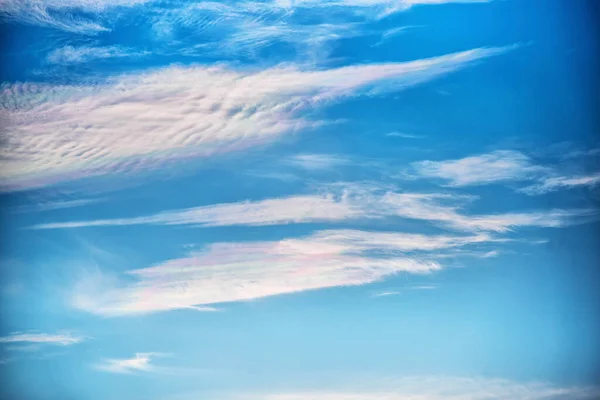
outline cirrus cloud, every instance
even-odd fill
[[[424,82],[465,67],[476,61],[511,50],[514,46],[495,48],[482,48],[409,62],[352,66],[326,70],[305,70],[292,66],[281,66],[260,71],[198,66],[176,67],[113,78],[99,84],[78,86],[58,86],[28,83],[3,85],[0,95],[0,117],[3,121],[4,142],[0,154],[0,178],[4,189],[37,187],[88,176],[96,176],[155,167],[168,160],[204,156],[271,142],[281,135],[315,126],[323,122],[308,118],[305,113],[317,109],[321,104],[371,91],[398,90]]]
[[[290,238],[277,241],[215,243],[198,252],[192,252],[186,257],[169,260],[154,266],[128,271],[125,277],[108,276],[102,273],[94,273],[78,280],[71,297],[73,306],[84,311],[105,316],[121,316],[179,309],[193,309],[212,312],[215,304],[250,300],[273,296],[334,287],[362,285],[378,281],[399,273],[428,274],[439,270],[443,267],[431,258],[430,253],[455,248],[497,242],[495,238],[482,234],[466,236],[431,235],[351,230],[324,230],[299,238]]]
[[[8,336],[0,337],[0,343],[19,343],[42,344],[46,344],[67,346],[80,343],[86,339],[84,336],[76,336],[69,333],[52,334],[28,332],[17,332]]]

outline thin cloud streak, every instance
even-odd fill
[[[424,161],[413,163],[413,168],[420,177],[441,179],[447,181],[448,185],[457,187],[475,185],[480,185],[501,182],[532,179],[541,174],[548,172],[546,168],[534,165],[527,156],[519,152],[507,150],[499,150],[491,153],[467,157],[461,159],[441,161]]]
[[[424,137],[421,137],[423,136],[406,133],[394,131],[395,132],[390,132],[385,135],[385,136],[390,137],[396,137],[408,139],[420,139]]]
[[[5,139],[0,154],[0,180],[4,191],[43,186],[84,177],[145,170],[162,165],[169,160],[207,156],[271,142],[281,135],[313,127],[323,123],[300,116],[300,110],[306,111],[351,95],[374,94],[400,90],[444,75],[465,67],[479,60],[511,50],[516,46],[494,48],[481,48],[412,62],[353,66],[324,70],[301,70],[296,67],[280,66],[261,71],[232,70],[224,67],[171,67],[152,72],[118,77],[97,85],[75,86],[56,86],[29,83],[4,85],[0,98],[0,118],[6,122],[3,127]]]
[[[252,226],[325,221],[339,221],[361,217],[360,210],[332,195],[325,196],[298,196],[294,197],[270,199],[254,202],[244,202],[213,205],[157,214],[152,216],[111,220],[79,221],[38,225],[34,229],[57,229],[99,226],[116,226],[149,224],[168,225],[228,226],[233,225],[254,225]]]
[[[426,221],[451,229],[476,232],[507,232],[513,229],[523,227],[559,227],[586,222],[597,215],[597,211],[589,209],[562,210],[558,209],[541,211],[479,215],[469,215],[461,212],[466,197],[446,194],[399,193],[389,190],[362,186],[355,184],[343,184],[327,187],[327,193],[319,195],[308,195],[213,205],[164,212],[148,216],[130,218],[49,223],[33,226],[32,229],[68,229],[90,227],[142,225],[191,225],[199,227],[228,226],[253,226],[319,222],[338,222],[395,217]]]
[[[68,346],[80,343],[86,339],[84,336],[76,336],[67,333],[57,334],[33,333],[27,333],[17,332],[8,336],[0,337],[0,343],[21,343],[44,344],[48,344]]]
[[[93,18],[84,18],[79,15],[81,11],[98,15],[106,12],[117,7],[129,7],[144,3],[150,0],[25,0],[3,0],[0,4],[0,18],[19,23],[53,28],[79,34],[94,35],[101,32],[110,30]]]
[[[600,183],[600,173],[594,173],[589,175],[571,176],[559,175],[556,170],[550,167],[534,164],[528,156],[520,152],[509,150],[499,150],[490,153],[467,157],[460,159],[437,161],[424,161],[413,163],[412,167],[418,176],[425,178],[446,180],[449,186],[458,187],[492,184],[502,182],[536,181],[536,182],[517,191],[530,195],[538,195],[561,189],[583,186],[593,187]]]
[[[85,46],[76,47],[68,45],[54,50],[46,57],[46,61],[52,64],[57,64],[66,65],[83,63],[98,60],[128,57],[126,58],[141,57],[150,53],[144,52],[137,52],[131,49],[124,48],[120,46],[93,47]]]
[[[107,372],[121,374],[131,374],[139,372],[158,372],[158,368],[151,364],[152,359],[163,354],[159,353],[136,353],[134,357],[127,359],[106,359],[94,366],[96,369]]]
[[[375,400],[498,400],[548,400],[565,399],[580,400],[595,399],[600,393],[600,388],[591,386],[560,386],[544,382],[518,382],[509,380],[477,377],[416,376],[383,381],[369,389],[362,388],[358,390],[340,389],[329,389],[301,392],[267,392],[256,394],[228,394],[227,398],[237,400]],[[209,399],[214,400],[226,399],[216,396]]]
[[[350,160],[346,158],[329,154],[300,154],[287,159],[284,163],[288,165],[311,171],[320,170],[325,170],[341,166],[351,164]]]
[[[80,207],[104,201],[106,199],[98,198],[90,198],[86,199],[79,199],[58,201],[40,202],[35,204],[10,207],[6,208],[11,212],[18,213],[29,213],[49,211],[63,209]]]
[[[539,183],[520,189],[521,192],[530,195],[539,195],[565,188],[571,188],[585,186],[594,187],[600,184],[600,173],[595,173],[597,174],[578,176],[554,176],[545,178]]]
[[[90,274],[77,282],[71,297],[73,307],[92,313],[112,317],[180,309],[191,309],[223,303],[250,300],[273,296],[334,287],[362,285],[378,281],[399,273],[427,274],[440,270],[442,266],[428,258],[430,253],[452,248],[496,242],[495,238],[485,235],[457,236],[431,236],[416,234],[346,230],[324,230],[305,237],[275,241],[224,243],[211,244],[201,251],[191,253],[186,257],[167,261],[152,267],[128,271],[128,280],[99,273]]]
[[[3,0],[0,4],[0,17],[6,20],[24,24],[43,26],[85,35],[93,35],[110,30],[107,20],[120,17],[114,10],[144,6],[143,11],[159,14],[161,18],[189,24],[231,20],[233,16],[244,21],[257,21],[259,16],[276,15],[281,18],[300,8],[328,8],[345,9],[350,13],[360,10],[375,17],[381,17],[399,11],[405,11],[416,5],[430,5],[450,3],[483,3],[491,0],[341,0],[322,2],[315,0],[276,0],[263,2],[237,1],[230,6],[220,3],[207,1],[191,6],[184,2],[172,2],[172,9],[164,8],[162,4],[147,0]],[[87,13],[88,17],[82,17],[81,12]]]

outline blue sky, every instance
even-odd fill
[[[592,399],[600,397],[599,231],[600,143],[598,136],[598,6],[593,0],[260,0],[256,1],[110,0],[1,0],[0,201],[2,244],[0,255],[0,398],[22,400],[385,400]]]

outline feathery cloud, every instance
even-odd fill
[[[585,222],[598,213],[594,210],[588,209],[538,211],[514,213],[474,215],[468,215],[459,211],[468,197],[447,194],[399,193],[390,190],[354,184],[330,185],[325,194],[296,196],[234,203],[211,205],[164,212],[152,215],[129,218],[48,223],[33,226],[33,229],[60,229],[107,226],[150,225],[194,225],[204,227],[217,226],[248,225],[252,226],[318,222],[333,222],[394,217],[426,221],[449,228],[466,231],[483,231],[506,232],[519,227],[558,227]]]
[[[346,158],[328,154],[300,154],[285,160],[286,164],[308,170],[323,170],[330,169],[335,167],[349,164],[350,160]]]
[[[308,111],[322,103],[361,93],[397,90],[424,82],[457,70],[489,56],[501,54],[515,47],[482,48],[409,62],[352,66],[326,70],[300,70],[294,67],[282,66],[254,72],[202,66],[172,67],[156,71],[118,77],[96,85],[72,86],[56,86],[28,83],[3,85],[0,95],[0,117],[3,121],[4,142],[0,154],[0,180],[4,189],[36,187],[78,178],[145,169],[175,159],[204,156],[270,142],[282,134],[304,129],[322,123],[300,115],[301,110]]]
[[[305,222],[336,221],[360,217],[362,211],[341,199],[337,199],[332,195],[325,196],[300,196],[270,199],[254,202],[244,202],[213,205],[161,213],[150,216],[109,220],[83,221],[77,221],[62,223],[53,223],[38,225],[35,229],[53,229],[101,226],[138,225],[146,224],[175,225],[222,226],[235,225],[270,225]]]
[[[0,18],[15,22],[53,28],[76,33],[92,35],[100,32],[110,30],[92,18],[85,18],[81,16],[81,12],[99,14],[116,7],[128,7],[147,2],[147,0],[35,0],[1,0],[0,5]]]
[[[433,178],[448,181],[448,185],[457,187],[488,184],[500,182],[519,181],[535,181],[536,183],[517,190],[529,195],[537,195],[565,188],[570,188],[580,186],[594,186],[600,183],[600,173],[595,173],[590,175],[572,176],[559,175],[554,168],[534,164],[528,156],[520,152],[507,150],[499,150],[490,153],[466,157],[461,159],[440,161],[424,161],[413,163],[412,166],[418,175],[425,178]]]
[[[385,292],[381,292],[373,294],[371,297],[386,297],[399,295],[402,293],[398,291],[383,291]]]
[[[418,175],[428,178],[436,178],[446,180],[450,186],[464,186],[488,184],[498,182],[532,179],[542,173],[547,172],[547,169],[533,164],[528,156],[516,151],[501,150],[490,153],[453,160],[439,161],[423,161],[412,164]]]
[[[541,182],[526,187],[521,189],[523,193],[531,195],[537,195],[546,193],[564,188],[571,188],[581,186],[585,186],[594,187],[600,183],[600,173],[581,176],[552,176],[542,179]]]
[[[308,392],[289,392],[250,394],[228,394],[229,398],[237,400],[363,400],[461,400],[549,400],[564,399],[581,400],[597,398],[600,393],[600,388],[591,386],[559,386],[545,382],[519,382],[503,379],[471,377],[421,376],[415,376],[382,382],[372,389],[348,390],[338,390],[332,389]],[[220,397],[214,397],[210,400],[216,400]]]
[[[27,213],[48,211],[62,209],[79,207],[97,203],[105,200],[101,198],[83,198],[81,199],[66,200],[56,201],[45,201],[34,204],[26,205],[22,205],[6,208],[10,211],[16,213]]]
[[[93,60],[115,58],[130,57],[139,57],[148,53],[139,52],[119,46],[112,46],[96,47],[84,46],[76,47],[68,45],[54,50],[45,58],[50,64],[74,64],[88,62]]]
[[[277,0],[273,3],[283,7],[289,8],[296,7],[341,7],[364,8],[382,7],[390,12],[406,10],[415,5],[436,5],[454,3],[485,3],[492,0],[335,0],[326,2],[322,2],[318,0]]]
[[[68,333],[55,334],[35,333],[17,332],[8,336],[0,337],[0,343],[21,343],[44,344],[49,344],[67,346],[80,343],[86,339],[84,336],[75,336]]]
[[[136,353],[133,358],[125,359],[106,359],[99,364],[95,365],[96,369],[108,372],[122,374],[130,374],[138,372],[156,372],[157,368],[151,364],[151,360],[157,356],[161,356],[161,353]]]
[[[198,22],[214,24],[225,19],[231,21],[234,17],[247,22],[257,21],[262,17],[275,14],[281,17],[298,8],[332,8],[345,9],[350,12],[357,10],[370,11],[375,16],[383,16],[399,11],[404,11],[415,5],[454,3],[483,3],[491,0],[339,0],[323,2],[315,0],[275,0],[262,2],[244,1],[236,1],[231,5],[210,1],[206,1],[190,5],[184,2],[172,2],[168,8],[162,4],[148,0],[4,0],[0,2],[0,18],[20,23],[48,27],[81,34],[93,35],[103,31],[109,31],[107,20],[120,16],[114,10],[144,5],[143,11],[158,15],[162,18],[190,24]],[[86,16],[82,16],[83,11]]]
[[[390,132],[385,135],[385,136],[390,137],[397,137],[409,139],[418,139],[422,138],[422,136],[406,133],[394,131],[395,132]]]
[[[96,314],[107,316],[121,316],[179,309],[196,309],[221,303],[251,300],[265,297],[333,287],[362,285],[381,280],[397,273],[427,274],[443,268],[437,263],[429,260],[428,253],[453,248],[493,242],[497,239],[482,234],[467,236],[431,236],[416,234],[346,230],[324,230],[305,237],[275,241],[220,243],[211,244],[201,251],[191,253],[185,258],[170,260],[155,266],[129,271],[127,280],[116,277],[108,277],[102,274],[93,274],[77,282],[72,295],[72,305],[76,308]]]

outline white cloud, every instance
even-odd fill
[[[21,343],[44,344],[50,344],[66,346],[77,344],[85,340],[86,338],[81,336],[77,336],[67,333],[56,334],[34,333],[27,333],[17,332],[8,336],[0,337],[0,343]]]
[[[393,131],[395,132],[390,132],[385,135],[385,136],[390,137],[397,137],[409,139],[419,139],[423,137],[421,136],[407,133],[399,132]]]
[[[149,0],[1,0],[0,5],[0,17],[21,23],[49,27],[82,34],[93,34],[109,30],[98,22],[80,16],[80,12],[102,13],[115,7],[128,7],[143,3]]]
[[[48,223],[34,226],[33,229],[58,229],[103,226],[117,226],[150,224],[163,225],[227,226],[236,225],[249,225],[253,226],[316,222],[337,222],[361,219],[374,219],[390,217],[397,217],[426,221],[449,228],[467,231],[483,231],[506,232],[519,227],[559,227],[584,222],[598,213],[594,210],[589,209],[536,211],[516,213],[469,215],[459,212],[465,201],[473,199],[468,197],[447,194],[399,193],[383,188],[372,187],[355,184],[329,185],[325,194],[297,196],[205,206],[164,212],[148,216],[117,219]]]
[[[95,368],[107,372],[123,374],[129,374],[137,372],[158,372],[157,367],[151,364],[152,358],[163,355],[160,353],[136,353],[133,358],[125,359],[106,359],[101,363],[96,365]]]
[[[579,186],[588,186],[592,187],[598,185],[600,182],[600,173],[581,176],[573,176],[569,177],[565,176],[552,176],[542,179],[540,183],[528,186],[520,190],[523,192],[530,195],[537,195],[561,189],[562,188],[571,188]]]
[[[598,213],[594,210],[590,209],[566,210],[554,209],[554,210],[539,212],[517,213],[494,214],[477,216],[464,216],[457,214],[453,219],[451,215],[446,219],[440,219],[440,221],[447,225],[458,229],[473,230],[483,230],[501,232],[505,232],[518,227],[540,227],[553,228],[567,226],[576,223],[586,222],[592,217]]]
[[[82,177],[137,170],[158,166],[168,160],[211,155],[223,151],[231,151],[272,141],[280,135],[313,126],[321,122],[300,117],[300,111],[315,107],[324,102],[367,91],[397,90],[432,79],[464,67],[478,60],[509,51],[512,47],[483,48],[432,58],[403,63],[363,65],[324,70],[302,70],[289,66],[280,66],[261,71],[245,71],[203,66],[173,67],[135,75],[125,75],[100,84],[83,86],[54,86],[30,83],[4,85],[0,94],[0,117],[3,121],[4,142],[0,152],[0,178],[5,189],[41,186]]]
[[[102,59],[128,57],[128,58],[141,56],[145,54],[129,49],[118,46],[92,47],[86,46],[75,47],[71,46],[65,46],[54,50],[48,55],[46,59],[49,63],[56,64],[74,64],[88,62],[93,60]]]
[[[257,19],[248,20],[246,15],[238,24],[234,33],[220,40],[213,42],[212,46],[204,44],[199,49],[206,51],[208,46],[211,51],[240,55],[253,56],[261,49],[278,42],[294,45],[298,53],[305,58],[317,61],[328,53],[327,45],[334,40],[364,35],[366,31],[361,31],[360,26],[348,23],[305,25],[297,25],[286,22],[267,23],[263,20]]]
[[[117,8],[130,7],[147,4],[148,8],[140,10],[164,14],[168,11],[161,4],[147,0],[1,0],[0,5],[0,16],[6,19],[28,24],[44,26],[84,34],[93,34],[110,29],[102,25],[103,19],[114,14],[109,13]],[[384,9],[387,13],[406,10],[412,6],[422,4],[465,3],[485,2],[490,0],[340,0],[325,2],[320,2],[316,0],[274,0],[265,2],[237,1],[231,6],[215,2],[207,1],[191,6],[184,3],[175,2],[174,12],[178,20],[199,20],[207,14],[193,15],[203,11],[209,11],[214,13],[213,22],[236,15],[246,13],[250,15],[266,15],[301,7],[332,7],[352,9]],[[94,14],[86,18],[80,15],[81,11]]]
[[[72,294],[72,305],[78,309],[105,316],[118,316],[147,313],[177,309],[196,309],[221,303],[252,300],[265,297],[333,287],[369,284],[402,272],[414,274],[426,274],[442,269],[439,264],[430,260],[430,253],[458,247],[495,242],[494,238],[486,235],[456,236],[430,236],[414,234],[349,230],[324,230],[305,237],[275,241],[220,243],[211,244],[201,251],[191,253],[186,257],[167,261],[156,266],[128,271],[128,279],[100,274],[93,274],[78,281]]]
[[[350,160],[346,158],[329,154],[302,154],[294,156],[284,161],[286,162],[284,163],[307,170],[320,170],[329,169],[340,166],[349,164]]]
[[[383,291],[385,292],[380,292],[373,295],[371,296],[374,297],[386,297],[399,295],[402,293],[398,291]]]
[[[302,392],[268,392],[257,394],[227,394],[227,397],[212,396],[210,400],[228,399],[241,400],[388,400],[551,400],[567,399],[574,400],[595,399],[600,394],[600,390],[596,387],[587,386],[559,386],[544,382],[528,382],[524,383],[503,379],[471,377],[426,376],[422,377],[408,377],[381,382],[372,389],[346,390],[332,389]]]
[[[184,3],[172,8],[154,7],[155,20],[152,27],[160,40],[177,38],[176,45],[170,48],[172,52],[189,55],[208,54],[227,56],[234,55],[260,59],[261,51],[276,43],[287,45],[295,49],[295,56],[305,62],[320,62],[330,53],[330,42],[340,39],[381,33],[372,29],[365,22],[399,11],[406,10],[416,4],[439,4],[447,2],[462,3],[474,1],[452,1],[446,0],[442,2],[385,0],[356,1],[352,0],[330,1],[301,0],[283,1],[238,1],[228,4],[207,1],[198,3]],[[312,8],[327,8],[313,14],[314,20],[310,22],[304,20],[298,24],[297,12]],[[203,37],[200,41],[177,36],[177,27],[184,27]],[[400,32],[401,28],[396,27],[383,32],[379,44]],[[336,13],[339,18],[327,18],[328,11]],[[206,37],[215,39],[207,42]]]
[[[490,153],[466,157],[461,159],[440,161],[422,161],[411,164],[419,177],[443,179],[451,186],[457,187],[489,184],[498,182],[521,181],[535,181],[535,183],[517,190],[529,195],[537,195],[565,188],[570,188],[580,186],[594,186],[600,183],[600,173],[577,176],[566,176],[560,175],[551,167],[534,164],[528,156],[520,152],[507,150],[499,150]]]
[[[104,200],[99,198],[89,198],[87,199],[79,199],[56,201],[47,201],[36,203],[37,204],[15,206],[7,209],[13,212],[20,213],[39,212],[62,209],[79,207],[88,205],[100,202]]]
[[[498,182],[513,181],[532,179],[548,170],[533,164],[527,156],[519,152],[504,150],[500,150],[490,153],[453,160],[439,161],[423,161],[412,164],[418,175],[428,178],[436,178],[446,180],[452,186],[463,186],[487,184]]]
[[[343,200],[332,195],[324,196],[298,196],[283,198],[268,199],[255,202],[244,202],[224,204],[220,204],[162,213],[144,217],[109,220],[83,221],[44,224],[36,226],[37,229],[75,228],[79,227],[100,226],[150,224],[216,226],[241,225],[268,225],[307,222],[330,221],[338,221],[360,217],[362,211]]]
[[[324,2],[317,0],[275,0],[274,3],[282,7],[290,8],[295,7],[341,7],[364,8],[369,8],[378,7],[386,9],[390,13],[396,11],[401,11],[406,10],[415,5],[435,5],[453,3],[485,3],[492,0],[336,0]]]

